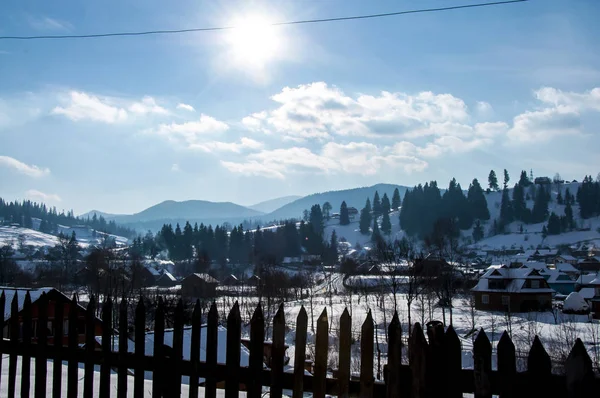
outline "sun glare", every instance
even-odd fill
[[[228,37],[231,53],[236,63],[240,65],[253,66],[251,67],[262,68],[270,61],[277,56],[281,46],[280,39],[277,35],[274,27],[269,25],[269,21],[266,18],[258,16],[250,16],[237,20],[232,25],[237,27],[231,30]]]

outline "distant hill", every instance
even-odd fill
[[[111,220],[115,218],[115,217],[119,217],[121,215],[115,214],[107,213],[96,210],[92,210],[88,212],[80,215],[79,217],[84,219],[89,218],[87,217],[91,218],[95,215],[94,214],[98,217],[102,216],[104,218],[107,220]]]
[[[386,192],[391,202],[394,189],[398,188],[402,199],[408,187],[391,184],[377,184],[372,186],[343,190],[312,194],[301,198],[289,203],[274,211],[263,216],[262,219],[266,221],[293,218],[301,218],[304,210],[306,209],[310,210],[311,206],[315,204],[323,205],[326,201],[332,205],[332,212],[339,212],[342,201],[346,201],[347,207],[356,207],[359,211],[364,207],[367,197],[372,201],[376,191],[378,191],[381,199]]]
[[[278,209],[283,206],[296,200],[302,198],[302,196],[294,195],[290,195],[292,196],[287,196],[273,199],[261,202],[247,207],[254,210],[264,213],[270,213]]]

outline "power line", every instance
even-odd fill
[[[328,18],[303,20],[280,22],[268,24],[268,26],[277,26],[321,23],[376,18],[396,16],[410,14],[434,12],[446,11],[471,8],[502,5],[525,2],[529,0],[508,0],[492,2],[462,5],[434,8],[410,10],[386,13],[364,15]],[[28,40],[51,39],[79,39],[130,36],[138,36],[168,34],[176,34],[197,32],[232,30],[238,26],[222,26],[220,27],[211,27],[168,30],[160,30],[129,32],[100,33],[96,34],[68,35],[49,35],[27,36],[0,36],[0,40]]]

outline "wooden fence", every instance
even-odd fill
[[[94,367],[99,364],[99,397],[110,397],[111,370],[117,371],[117,398],[127,397],[128,379],[133,377],[133,397],[144,397],[144,371],[152,371],[152,396],[180,397],[182,376],[189,376],[190,380],[204,379],[205,397],[216,398],[217,384],[224,381],[225,397],[238,397],[240,387],[246,388],[248,398],[262,397],[264,387],[270,387],[270,397],[281,398],[283,389],[293,391],[293,398],[302,398],[302,392],[312,392],[314,397],[322,398],[326,395],[372,397],[461,397],[464,392],[483,398],[496,394],[502,397],[589,397],[598,395],[600,384],[592,369],[592,363],[582,342],[578,338],[567,360],[565,375],[552,375],[550,359],[537,336],[530,350],[527,372],[517,372],[514,345],[505,332],[497,346],[497,370],[492,371],[492,347],[484,331],[480,331],[474,344],[474,369],[461,369],[461,342],[451,325],[445,331],[441,324],[424,331],[419,323],[415,323],[408,345],[408,365],[402,365],[403,346],[401,325],[396,314],[388,327],[388,362],[384,370],[385,382],[374,380],[374,326],[372,316],[368,314],[361,328],[359,378],[351,377],[351,316],[345,310],[340,319],[339,353],[336,378],[328,377],[328,350],[329,340],[327,312],[323,311],[317,322],[313,376],[305,375],[303,366],[306,356],[308,318],[305,309],[301,309],[296,321],[295,350],[295,367],[293,373],[284,373],[285,338],[286,334],[283,304],[273,319],[272,369],[263,367],[264,317],[260,306],[255,310],[250,327],[249,367],[240,366],[241,320],[237,302],[231,309],[226,320],[227,332],[226,364],[217,363],[218,313],[214,303],[207,315],[207,328],[201,328],[201,310],[198,302],[193,313],[190,360],[183,360],[183,302],[179,302],[176,311],[172,351],[164,349],[164,304],[160,298],[155,314],[154,356],[145,356],[146,308],[140,299],[135,311],[135,348],[133,353],[127,352],[128,304],[123,300],[114,314],[118,324],[113,325],[113,303],[109,300],[102,305],[101,314],[103,329],[101,349],[96,347],[95,337],[89,333],[84,348],[77,346],[76,311],[69,311],[68,346],[48,344],[46,328],[39,328],[37,344],[32,344],[32,299],[27,294],[21,313],[14,298],[8,323],[11,339],[0,339],[0,353],[9,355],[8,382],[7,390],[9,398],[16,397],[17,357],[22,357],[20,397],[46,397],[48,359],[53,361],[53,371],[50,376],[54,397],[62,396],[62,360],[67,362],[66,397],[82,396],[91,398],[94,394]],[[96,303],[92,297],[86,311],[86,330],[93,330],[96,313]],[[43,298],[38,309],[38,324],[45,325],[48,317]],[[206,361],[200,361],[201,329],[206,330]],[[84,363],[83,393],[78,392],[78,363]],[[63,322],[55,322],[54,341],[61,341]],[[198,383],[190,382],[189,397],[198,397]],[[35,358],[34,385],[30,386],[31,358]],[[118,332],[118,352],[111,350],[112,337]],[[62,319],[63,307],[57,302],[55,319]],[[4,293],[0,297],[0,308],[4,308],[5,298]],[[3,311],[0,315],[0,326],[5,324]]]

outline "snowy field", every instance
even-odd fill
[[[0,246],[11,244],[15,250],[18,247],[20,236],[24,237],[24,244],[32,246],[35,248],[52,247],[59,243],[58,237],[50,234],[44,233],[34,229],[25,228],[13,226],[0,226]],[[95,244],[100,242],[105,234],[101,232],[97,232],[94,238],[92,231],[79,228],[74,229],[70,227],[58,225],[59,231],[65,235],[70,237],[72,232],[75,231],[77,240],[82,248],[86,248],[91,244]],[[129,242],[127,238],[115,235],[107,235],[113,238],[118,246],[126,245]]]

